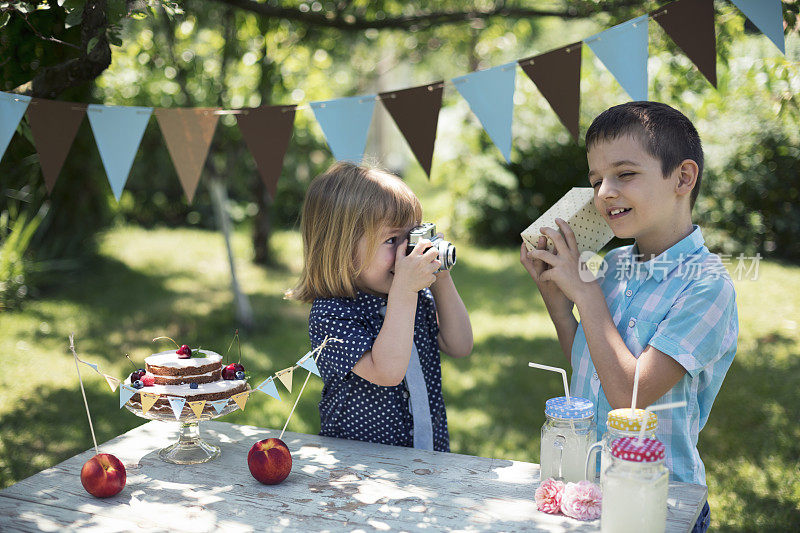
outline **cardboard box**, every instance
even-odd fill
[[[594,189],[587,187],[574,187],[568,192],[533,223],[521,233],[523,239],[529,251],[535,249],[543,227],[548,227],[558,230],[558,226],[554,220],[560,218],[569,224],[575,235],[578,246],[580,252],[590,251],[596,253],[615,236],[606,222],[594,207],[593,200]],[[549,237],[547,241],[547,250],[553,251],[553,242]]]

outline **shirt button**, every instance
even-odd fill
[[[414,433],[414,431],[412,428],[409,432],[409,435],[413,437]]]
[[[630,290],[627,290],[625,294],[626,294],[627,297],[631,297],[633,293],[633,291],[629,289]]]
[[[404,399],[408,399],[409,397],[409,392],[404,390],[402,393],[402,395]]]
[[[635,319],[630,319],[629,324],[628,323],[629,328],[633,328],[634,327],[636,323]]]
[[[592,376],[592,379],[596,381],[600,380],[598,375],[597,372],[594,372]]]

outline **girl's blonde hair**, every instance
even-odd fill
[[[382,227],[403,228],[418,225],[422,218],[421,204],[409,187],[398,177],[383,170],[356,165],[348,162],[338,162],[312,181],[306,193],[301,219],[304,264],[298,285],[286,293],[286,297],[305,302],[311,302],[316,298],[339,297],[355,297],[357,292],[355,280],[366,265],[358,265],[358,243],[362,237],[366,237],[368,263],[378,248],[378,232]]]

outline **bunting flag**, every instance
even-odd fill
[[[313,357],[307,357],[301,358],[297,363],[298,365],[304,368],[310,372],[320,377],[321,377],[314,359]]]
[[[706,0],[679,0],[651,13],[651,16],[683,51],[713,86],[717,87],[716,62],[716,40],[714,20],[714,9],[713,2]]]
[[[783,23],[782,4],[780,0],[731,0],[744,15],[765,35],[776,45],[781,52],[785,55],[785,37],[783,31]]]
[[[648,15],[643,15],[613,27],[584,40],[633,100],[637,101],[648,100],[648,81],[647,72],[648,50]]]
[[[260,384],[256,389],[280,401],[282,401],[278,393],[277,387],[275,385],[272,376]]]
[[[192,411],[198,419],[201,415],[206,404],[206,400],[201,400],[197,401],[193,401],[187,402]]]
[[[521,60],[517,63],[535,84],[574,139],[578,142],[579,136],[580,78],[581,70],[581,60],[582,42],[577,42],[561,48],[536,56]]]
[[[147,413],[154,404],[155,404],[159,397],[159,395],[152,393],[141,393],[141,399],[142,409],[143,413]]]
[[[292,388],[293,366],[277,373],[276,376],[278,377],[289,393],[291,393]]]
[[[100,373],[97,365],[95,364],[89,363],[80,359],[78,359],[78,361],[92,368],[95,372]]]
[[[415,157],[430,179],[430,177],[439,113],[441,108],[444,84],[442,80],[431,84],[397,91],[380,93],[382,103],[394,120],[410,147]]]
[[[31,100],[32,97],[2,92],[0,90],[0,158],[1,160],[15,131]]]
[[[245,391],[231,396],[231,399],[233,399],[241,410],[245,411],[245,406],[250,393],[249,391]]]
[[[176,420],[179,420],[184,406],[186,401],[185,398],[175,397],[169,397],[168,400],[170,404],[172,410],[175,416]]]
[[[166,142],[169,153],[189,203],[192,203],[193,199],[210,146],[218,120],[217,108],[177,108],[175,109],[157,109],[156,116]]]
[[[338,160],[351,161],[357,163],[362,161],[366,146],[368,130],[371,122],[375,103],[375,94],[342,98],[334,100],[310,103],[315,117],[322,129],[328,144],[334,156]]]
[[[296,105],[287,106],[266,106],[244,109],[236,116],[238,124],[244,140],[255,161],[260,176],[271,198],[275,198],[277,183],[281,173],[285,154],[292,136]]]
[[[110,376],[106,374],[102,374],[106,380],[112,391],[112,392],[116,391],[116,390],[120,383],[120,380],[114,377]]]
[[[136,390],[129,386],[122,383],[119,390],[120,404],[120,409],[124,406],[136,392]]]
[[[51,193],[86,112],[87,104],[33,98],[26,110],[48,193]]]
[[[515,87],[516,63],[509,63],[451,79],[456,88],[465,99],[489,136],[501,152],[506,161],[510,163],[510,155],[512,143],[512,125],[514,104],[513,99]]]
[[[228,403],[228,399],[220,399],[222,400],[211,401],[207,402],[212,405],[218,414],[222,412],[222,410],[226,407]]]
[[[128,177],[145,129],[152,113],[152,108],[142,107],[108,106],[93,104],[88,106],[88,116],[108,179],[115,197],[119,201],[120,196]]]

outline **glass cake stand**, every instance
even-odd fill
[[[176,464],[196,464],[211,461],[220,455],[220,447],[205,441],[200,438],[199,422],[218,418],[239,409],[238,405],[233,400],[229,400],[228,404],[218,413],[208,402],[198,418],[186,404],[182,412],[180,418],[176,420],[173,412],[158,412],[152,409],[145,413],[141,410],[141,404],[133,405],[130,401],[125,404],[125,408],[141,418],[170,422],[176,422],[180,424],[178,441],[160,450],[159,457],[166,462]],[[251,390],[248,384],[247,391]]]

